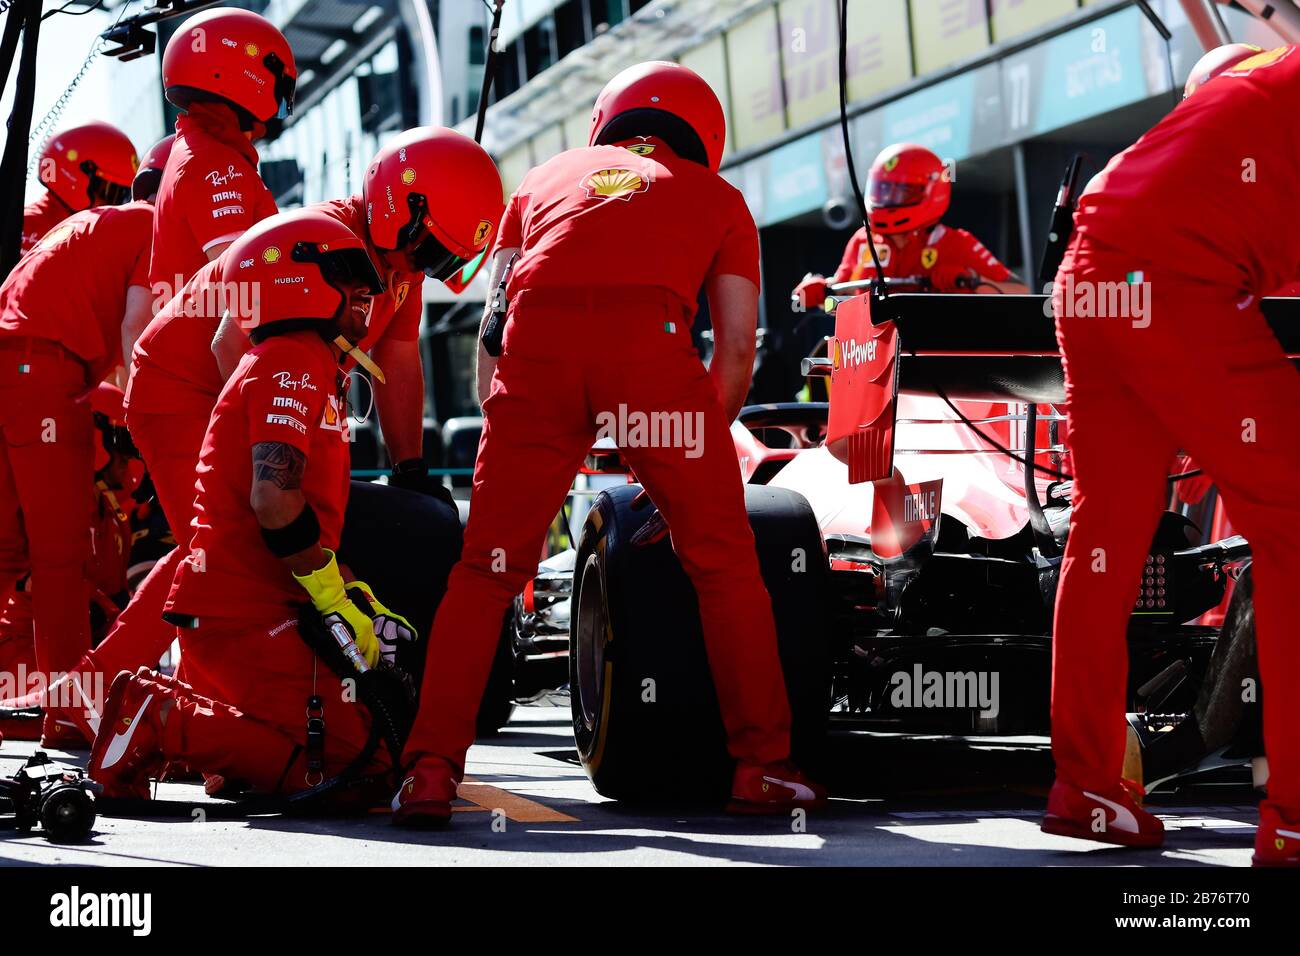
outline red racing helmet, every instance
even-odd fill
[[[76,212],[96,205],[117,205],[127,200],[138,163],[134,147],[128,137],[116,127],[101,121],[92,122],[63,130],[53,136],[43,151],[38,166],[38,175],[42,183],[59,199]]]
[[[417,270],[444,282],[453,292],[460,293],[474,276],[504,212],[503,186],[496,166],[486,151],[474,140],[452,130],[439,127],[417,127],[401,133],[383,146],[371,161],[364,178],[363,193],[370,244],[379,251],[403,253]]]
[[[157,193],[161,180],[163,171],[171,151],[175,136],[171,134],[158,141],[146,153],[140,162],[138,170],[132,183],[131,190],[133,200],[148,200]]]
[[[726,134],[725,116],[717,95],[701,76],[681,64],[664,61],[649,61],[625,69],[610,80],[596,99],[589,136],[589,145],[607,145],[642,136],[653,136],[662,140],[679,156],[700,163],[717,173],[722,159]]]
[[[287,118],[292,111],[297,75],[295,60],[286,38],[269,20],[248,10],[221,7],[202,12],[186,20],[167,43],[162,62],[162,81],[166,98],[183,111],[196,102],[221,102],[235,107],[244,120],[253,120],[270,126]]]
[[[884,149],[873,162],[868,177],[868,207],[872,229],[881,234],[896,234],[929,227],[939,222],[949,207],[951,196],[951,184],[944,165],[938,156],[925,147],[913,144],[895,144]]]
[[[237,317],[254,344],[272,335],[316,326],[327,340],[336,337],[336,321],[346,303],[343,285],[359,281],[365,284],[373,296],[385,290],[364,242],[341,222],[316,210],[300,209],[275,215],[259,222],[236,239],[222,256],[221,279],[226,286],[237,283],[250,294],[229,297],[231,301],[250,301],[252,313]]]
[[[1198,89],[1246,59],[1263,52],[1262,48],[1248,43],[1230,43],[1210,50],[1199,59],[1190,72],[1184,88],[1184,98],[1190,97]]]

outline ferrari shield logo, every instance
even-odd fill
[[[479,246],[483,244],[492,231],[493,227],[490,221],[482,220],[478,225],[474,234],[474,245]]]
[[[921,263],[924,269],[932,269],[936,263],[938,258],[938,250],[934,247],[927,247],[922,251],[921,258]]]
[[[646,143],[641,143],[626,147],[629,151],[639,155],[649,155],[653,153],[656,147],[652,144]]]
[[[602,169],[588,176],[583,183],[588,198],[631,200],[631,196],[648,191],[649,181],[635,170],[622,168]]]
[[[404,282],[396,287],[395,294],[395,298],[394,311],[400,310],[406,298],[409,291],[409,282]]]

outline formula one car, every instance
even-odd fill
[[[873,294],[840,301],[828,359],[805,361],[807,374],[829,376],[831,401],[746,407],[733,429],[761,566],[771,596],[792,712],[796,758],[814,766],[830,722],[907,732],[985,735],[1049,733],[1052,609],[1071,508],[1071,482],[1051,474],[1069,463],[1060,434],[1063,382],[1049,302],[1042,296]],[[506,635],[517,658],[536,652],[558,657],[565,635],[575,740],[581,760],[599,793],[623,800],[681,796],[655,769],[669,759],[693,790],[730,780],[723,730],[703,646],[694,592],[667,538],[647,544],[639,533],[656,514],[630,482],[597,495],[575,549],[547,561],[507,621]],[[1130,630],[1129,710],[1147,738],[1183,720],[1232,668],[1210,667],[1225,628],[1194,621],[1224,603],[1226,591],[1249,558],[1249,546],[1238,536],[1208,542],[1191,519],[1170,509],[1153,540]],[[1250,589],[1241,588],[1228,614],[1234,648],[1249,612]],[[588,459],[591,472],[625,471],[615,451]],[[1270,317],[1300,316],[1299,300],[1269,300]],[[1300,337],[1279,322],[1289,354],[1300,352]]]

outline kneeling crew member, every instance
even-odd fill
[[[177,621],[189,685],[142,669],[118,674],[110,691],[87,770],[113,794],[145,795],[148,777],[166,761],[180,761],[201,772],[244,782],[263,792],[297,792],[340,770],[361,750],[367,738],[370,717],[297,634],[299,607],[307,597],[328,622],[345,626],[370,665],[393,648],[380,642],[413,637],[406,622],[374,602],[365,613],[353,600],[364,583],[347,583],[335,558],[349,486],[349,441],[338,335],[353,343],[364,337],[370,298],[383,288],[363,245],[343,224],[316,212],[299,211],[266,219],[231,245],[234,280],[260,288],[260,316],[250,332],[253,345],[225,386],[211,418],[198,467],[193,536],[166,609],[170,619]],[[303,712],[314,695],[322,701],[326,740],[315,764]]]

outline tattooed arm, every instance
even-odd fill
[[[307,463],[306,455],[299,449],[286,442],[258,442],[252,449],[252,462],[253,468],[250,504],[260,525],[269,530],[286,527],[301,514],[306,504],[301,486]],[[316,543],[283,559],[290,570],[299,575],[307,574],[324,566],[328,562],[320,545]]]

